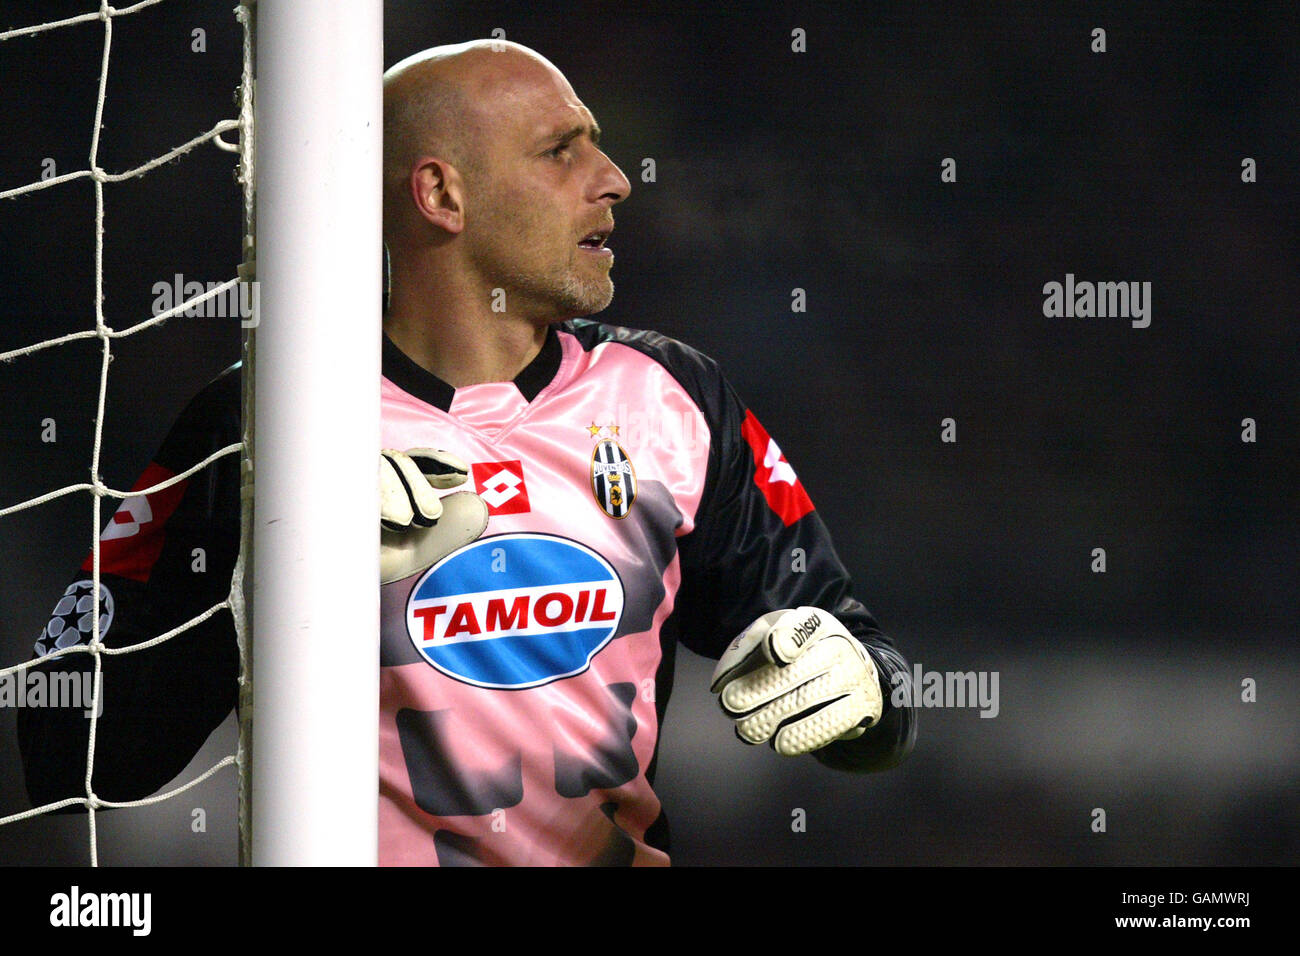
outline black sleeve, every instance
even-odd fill
[[[677,375],[696,398],[709,424],[711,441],[708,475],[694,530],[681,541],[682,588],[678,605],[683,644],[710,658],[719,658],[730,641],[764,612],[804,605],[822,608],[834,614],[869,652],[878,670],[885,707],[880,722],[854,741],[838,741],[814,753],[819,761],[834,768],[858,771],[884,770],[899,763],[912,749],[916,730],[912,708],[890,706],[896,682],[909,680],[907,662],[861,602],[852,596],[852,581],[836,553],[828,531],[789,464],[753,414],[745,406],[710,359],[693,352],[684,375]]]
[[[101,633],[108,648],[144,642],[181,624],[225,599],[230,591],[239,538],[239,455],[227,455],[168,490],[126,499],[101,534]],[[124,655],[103,655],[102,712],[97,722],[93,790],[99,798],[114,801],[140,799],[157,791],[182,770],[237,702],[238,654],[231,614],[224,608],[203,623],[157,646]],[[25,707],[18,713],[18,732],[28,794],[34,806],[83,795],[90,721],[79,707]],[[240,440],[240,378],[237,365],[226,371],[188,405],[133,490],[142,489],[183,471],[220,448]],[[84,608],[90,604],[90,558],[56,605],[54,614],[35,644],[36,657],[62,647],[88,643],[94,626]],[[34,667],[49,674],[93,671],[92,655],[75,653]]]

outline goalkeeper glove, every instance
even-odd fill
[[[776,751],[788,757],[813,751],[836,740],[857,738],[882,717],[883,699],[875,664],[867,651],[831,613],[819,608],[801,607],[764,614],[732,642],[714,669],[710,690],[718,694],[723,711],[736,722],[736,734],[745,743],[758,744],[769,740]]]
[[[381,584],[391,583],[425,570],[458,548],[478,538],[486,528],[488,517],[487,506],[479,496],[469,491],[456,492],[441,498],[434,490],[455,487],[466,482],[469,467],[458,458],[443,451],[421,448],[403,452],[390,449],[382,450],[380,460]]]

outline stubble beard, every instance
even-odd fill
[[[517,297],[521,304],[548,321],[558,321],[566,318],[589,315],[603,310],[611,303],[614,291],[613,283],[603,265],[571,261],[561,268],[532,270],[524,268],[508,269],[501,286],[506,289],[506,311],[515,311],[511,306],[511,297]],[[583,275],[588,269],[600,272],[599,276]],[[588,254],[576,251],[575,258]]]
[[[563,311],[578,316],[589,315],[602,311],[610,305],[614,291],[613,282],[605,271],[598,280],[584,280],[577,275],[575,270],[568,270],[562,282],[556,299]],[[579,257],[587,253],[578,253]]]
[[[608,307],[613,298],[614,286],[609,274],[610,266],[597,261],[582,261],[591,254],[579,250],[575,239],[567,260],[561,264],[543,264],[535,261],[536,252],[552,244],[536,241],[545,231],[541,219],[519,214],[515,197],[499,196],[487,207],[496,210],[511,210],[484,223],[484,234],[492,236],[512,236],[511,240],[483,249],[485,263],[491,263],[487,271],[496,277],[490,286],[505,289],[505,309],[507,313],[524,313],[547,322],[596,313]],[[556,236],[556,246],[566,240]],[[531,254],[534,261],[520,261]]]

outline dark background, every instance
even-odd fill
[[[857,778],[739,744],[706,689],[711,664],[683,652],[658,770],[678,863],[1194,864],[1295,863],[1300,855],[1297,610],[1297,289],[1298,25],[1294,3],[871,3],[866,10],[833,4],[387,3],[386,65],[425,47],[504,32],[560,67],[604,127],[603,146],[634,182],[631,197],[616,209],[616,299],[601,319],[678,336],[715,357],[785,451],[832,530],[861,596],[911,660],[930,670],[998,671],[1001,713],[983,720],[974,709],[923,711],[917,751],[899,770]],[[230,0],[168,3],[117,21],[99,161],[110,172],[131,168],[235,114],[240,42]],[[105,315],[116,329],[148,318],[155,281],[229,279],[239,258],[240,206],[231,155],[208,145],[142,179],[106,187]],[[0,203],[0,352],[93,325],[93,189],[86,179]],[[96,22],[0,44],[0,190],[38,179],[45,157],[62,173],[86,167],[104,30]],[[78,342],[0,365],[0,507],[88,478],[100,361],[98,342]],[[240,355],[237,321],[185,318],[114,344],[100,473],[111,487],[129,487],[190,395]],[[0,667],[21,661],[92,540],[89,496],[80,493],[0,520]],[[160,807],[100,814],[101,860],[112,863],[234,862],[234,773]],[[1152,282],[1152,325],[1137,330],[1124,318],[1045,318],[1042,288],[1069,273],[1081,280]],[[85,861],[85,818],[66,816],[0,827],[0,863]],[[0,711],[0,816],[26,808],[11,711]],[[0,4],[0,30],[93,10],[96,2]],[[234,749],[229,721],[191,772]],[[940,442],[940,421],[956,419],[958,443]],[[1090,52],[1092,28],[1106,29],[1107,53]],[[1258,162],[1258,183],[1241,182],[1242,158]],[[939,181],[943,158],[957,160],[957,183]],[[1090,572],[1094,547],[1107,549],[1107,573]],[[1245,677],[1258,681],[1258,703],[1240,701]],[[195,806],[208,811],[207,833],[190,831]],[[807,313],[790,311],[793,288],[807,290]],[[791,52],[792,29],[806,30],[808,53]],[[40,442],[44,418],[56,419],[58,442]],[[1258,442],[1240,441],[1245,417],[1257,421]],[[641,182],[643,158],[655,159],[658,182]],[[207,53],[191,52],[193,29],[206,30]],[[1096,807],[1107,810],[1106,833],[1089,829]],[[806,833],[791,830],[794,809],[806,811]]]

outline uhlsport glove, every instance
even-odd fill
[[[479,537],[486,528],[488,517],[487,506],[479,496],[467,490],[440,497],[435,490],[452,488],[465,483],[469,467],[457,457],[439,450],[416,448],[404,452],[390,449],[380,451],[381,584],[397,581],[429,568],[443,557]]]
[[[876,667],[865,647],[828,611],[807,606],[767,613],[755,621],[731,643],[714,670],[710,688],[718,697],[724,712],[736,722],[736,734],[745,743],[758,744],[768,740],[777,752],[789,756],[815,751],[836,740],[857,738],[880,719],[884,704]]]

